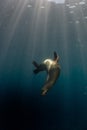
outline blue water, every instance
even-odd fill
[[[87,130],[87,68],[87,32],[87,18],[86,20],[87,12],[87,0],[85,3],[78,6],[72,9],[73,12],[74,9],[74,14],[73,14],[68,6],[69,2],[67,1],[63,4],[56,4],[52,2],[45,3],[46,1],[41,5],[40,1],[38,0],[30,2],[26,1],[16,0],[4,0],[0,2],[0,121],[0,128],[4,130],[10,129],[37,130],[35,129],[42,130]],[[41,96],[41,89],[46,79],[46,73],[42,72],[35,76],[33,72],[34,66],[32,65],[32,61],[35,60],[40,63],[47,58],[53,58],[53,52],[56,51],[60,57],[61,73],[59,78],[54,86],[49,91],[46,96]]]

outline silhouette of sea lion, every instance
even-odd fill
[[[36,74],[40,72],[41,71],[46,71],[47,73],[47,79],[42,89],[42,93],[40,94],[45,95],[47,93],[50,88],[54,85],[60,74],[60,69],[61,71],[60,65],[58,63],[59,59],[59,55],[58,57],[56,52],[54,52],[54,59],[52,60],[53,59],[48,59],[44,60],[41,64],[39,64],[35,61],[33,61],[33,64],[36,68],[33,72]]]

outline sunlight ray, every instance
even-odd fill
[[[11,43],[11,41],[13,37],[18,24],[20,19],[25,6],[26,6],[27,0],[24,1],[24,2],[20,0],[17,5],[16,9],[12,17],[8,26],[8,32],[10,32],[6,34],[4,42],[5,44],[3,48],[4,48],[4,56],[2,51],[2,56],[3,58],[2,59],[4,60],[6,56],[9,49],[9,47]],[[2,50],[3,52],[3,49]],[[3,62],[2,61],[2,63],[3,63]]]
[[[43,21],[43,25],[42,30],[43,30],[41,35],[44,35],[42,36],[41,45],[46,47],[45,48],[46,49],[47,48],[46,45],[47,47],[46,37],[47,23],[49,8],[50,8],[47,3],[49,2],[44,3],[46,4],[44,5],[43,6],[43,1],[41,0],[38,4],[38,2],[35,3],[35,7],[33,12],[34,12],[32,17],[31,32],[31,37],[33,34],[32,45],[33,43],[32,53],[32,57],[33,59],[33,55],[34,55],[36,51],[36,47],[37,47],[39,43],[37,43],[38,37],[41,37],[39,36],[38,35],[38,31],[41,31],[37,29],[39,29],[39,26],[41,22],[41,16],[42,18],[43,12],[45,12],[45,16],[43,16],[45,19],[43,19],[42,23]],[[42,54],[44,51],[45,50],[43,50]],[[44,49],[44,47],[41,48],[43,48]]]
[[[86,35],[87,32],[87,30],[86,23],[84,18],[84,14],[81,6],[80,4],[77,10],[74,11],[77,11],[73,14],[73,18],[75,22],[76,21],[75,27],[76,29],[78,44],[78,48],[80,53],[79,54],[81,61],[82,66],[85,77],[84,77],[86,81],[86,74],[85,70],[86,66],[85,61],[86,59],[84,54],[86,53],[82,50],[87,47],[85,43],[86,43],[86,36],[85,34],[84,36],[84,31]],[[80,17],[82,19],[79,19],[79,17],[76,16],[79,16],[80,13]]]
[[[68,76],[69,72],[69,68],[70,70],[69,63],[69,57],[68,48],[69,50],[68,45],[68,27],[67,18],[65,10],[65,6],[64,8],[64,9],[63,13],[64,11],[63,18],[63,23],[62,27],[61,31],[62,29],[63,42],[64,56],[65,54],[66,60],[68,62],[65,63],[67,67],[66,70]]]

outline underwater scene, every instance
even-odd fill
[[[0,130],[63,130],[87,130],[87,0],[0,0]]]

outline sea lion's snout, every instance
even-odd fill
[[[41,95],[44,96],[47,94],[48,89],[44,90],[43,89]]]

